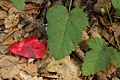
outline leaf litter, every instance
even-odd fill
[[[73,51],[71,56],[69,57],[71,58],[65,58],[61,60],[57,61],[55,60],[49,51],[47,47],[45,55],[40,59],[33,59],[33,61],[28,62],[29,60],[23,57],[18,56],[9,51],[9,46],[13,43],[24,40],[24,38],[30,38],[36,36],[38,37],[39,41],[44,41],[47,45],[47,36],[42,25],[44,21],[47,9],[49,8],[51,3],[52,6],[58,4],[64,3],[67,8],[69,4],[69,1],[65,1],[60,3],[59,1],[51,2],[52,1],[38,0],[25,0],[27,4],[25,4],[25,10],[21,12],[15,8],[9,0],[1,0],[0,3],[0,40],[0,78],[1,80],[6,79],[12,79],[31,80],[35,80],[54,79],[59,80],[57,79],[66,80],[76,80],[93,79],[97,77],[97,79],[110,79],[117,80],[119,78],[119,68],[116,68],[116,67],[109,64],[108,69],[106,72],[102,72],[96,73],[97,76],[93,75],[89,77],[86,77],[82,76],[81,71],[81,67],[83,60],[86,55],[86,52],[89,51],[89,47],[86,43],[87,39],[95,37],[103,38],[107,41],[110,41],[110,45],[112,45],[116,48],[117,48],[116,44],[116,40],[113,37],[111,25],[110,25],[108,17],[106,13],[106,9],[104,5],[100,5],[106,0],[99,0],[96,2],[89,0],[82,1],[74,0],[73,6],[77,8],[83,8],[88,15],[89,20],[89,24],[88,26],[83,33],[82,41],[79,43],[77,49],[76,47],[75,55]],[[119,20],[117,17],[116,13],[112,7],[111,9],[111,4],[107,3],[107,4],[111,13],[109,14],[112,16],[113,20],[113,25],[116,31],[114,32],[117,37],[119,43],[119,35],[120,37],[119,28]],[[119,59],[118,54],[116,54],[117,59]],[[98,14],[94,14],[95,11]],[[118,62],[116,64],[120,62],[118,60]],[[33,26],[35,27],[30,27]],[[75,56],[78,55],[80,56]]]

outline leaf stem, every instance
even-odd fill
[[[69,8],[69,12],[70,11],[72,3],[72,0],[70,0]]]

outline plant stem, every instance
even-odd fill
[[[108,14],[108,18],[109,17],[112,28],[112,29],[114,36],[116,43],[117,41],[117,45],[119,48],[119,43],[117,38],[115,34],[115,29],[114,29],[112,20],[109,12],[108,9],[107,5],[106,4],[106,9]]]
[[[69,12],[70,11],[72,3],[72,0],[70,0],[69,8]]]

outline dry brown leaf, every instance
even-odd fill
[[[78,43],[78,47],[79,46],[81,50],[83,50],[87,51],[89,47],[88,46],[86,43],[86,40],[90,38],[89,37],[86,32],[85,29],[82,34],[82,40]]]
[[[27,4],[26,6],[25,4],[25,9],[23,13],[21,14],[26,14],[30,16],[37,17],[38,13],[39,15],[40,10],[40,6],[37,6],[33,4]]]
[[[66,57],[66,58],[56,61],[51,62],[44,70],[46,73],[46,71],[51,72],[57,72],[58,74],[62,74],[61,75],[64,80],[79,80],[78,77],[80,74],[80,70],[79,66],[77,66],[73,63],[70,61],[69,57]],[[69,78],[70,79],[68,79],[68,78]]]
[[[100,16],[97,17],[100,18],[100,23],[101,21],[102,25],[104,25],[105,28],[109,28],[110,25],[111,27],[111,23],[107,20],[107,16],[102,17]]]
[[[90,36],[90,38],[97,38],[95,37],[100,38],[101,38],[101,37],[98,32],[94,31],[93,31]]]
[[[0,25],[3,25],[4,24],[4,20],[2,19],[0,19]]]
[[[108,69],[104,72],[106,75],[107,76],[111,74],[117,70],[117,67],[115,65],[109,64],[108,67]]]
[[[12,76],[14,76],[20,72],[20,71],[15,64],[14,66],[12,66],[1,69],[0,70],[1,77],[4,79],[9,79],[14,77]]]
[[[53,75],[49,73],[45,73],[40,76],[53,79],[59,79],[58,75]]]
[[[79,58],[83,60],[85,57],[84,53],[79,47],[78,45],[75,50],[76,54]]]
[[[96,11],[96,12],[101,14],[104,15],[107,13],[106,7],[107,5],[108,11],[111,9],[111,5],[110,0],[97,0],[97,2],[94,6],[94,11]]]
[[[1,45],[0,48],[0,55],[4,55],[8,53],[9,51],[9,46],[7,45],[5,46]]]
[[[113,78],[111,79],[113,80],[120,80],[119,78],[115,77]]]
[[[38,69],[36,65],[32,63],[27,64],[29,65],[25,64],[21,64],[21,70],[23,70],[27,72],[28,73],[33,76],[37,76],[38,75],[37,70]]]
[[[16,65],[19,59],[18,57],[8,56],[7,55],[5,56],[0,59],[0,67],[1,65],[0,71],[0,75],[1,73],[0,77],[4,78],[2,79],[12,78],[14,78],[12,77],[20,72],[20,71],[17,65]]]
[[[115,34],[117,38],[120,36],[120,23],[119,22],[115,22],[114,21],[113,26],[115,30]]]
[[[14,38],[14,34],[11,35],[2,41],[2,45],[13,44],[15,42]]]
[[[19,59],[20,58],[16,57],[6,55],[0,59],[0,64],[1,68],[7,67],[17,63]]]
[[[0,19],[5,19],[7,14],[6,12],[0,9]]]
[[[89,37],[86,32],[85,29],[82,34],[82,41],[87,41],[85,40],[89,39]]]
[[[13,14],[16,13],[20,14],[22,12],[18,10],[13,6],[14,7],[11,7],[8,11],[9,14]]]
[[[11,4],[10,0],[1,0],[0,3],[0,8],[1,6],[3,10],[8,11],[12,6],[13,8],[12,2]]]
[[[6,35],[6,33],[0,33],[0,41],[1,43]]]
[[[9,16],[5,18],[4,25],[5,23],[5,28],[11,28],[16,26],[20,20],[20,16],[18,15],[13,14],[9,15]]]
[[[102,36],[107,40],[113,45],[115,45],[115,41],[113,35],[112,37],[112,33],[111,35],[106,29],[103,29],[102,32]]]
[[[45,1],[43,0],[25,0],[25,2],[31,2],[39,4],[41,4]]]
[[[83,5],[83,0],[74,0],[74,4],[75,8],[81,8]]]
[[[43,59],[36,60],[38,61],[34,64],[36,64],[38,68],[43,68],[47,67],[47,66],[50,62],[54,61],[54,59],[52,55],[51,55],[49,51],[46,51],[45,55],[41,58]]]
[[[89,47],[86,42],[87,41],[82,41],[78,43],[78,45],[82,51],[88,51]]]
[[[98,73],[97,74],[97,78],[100,80],[107,80],[106,77],[106,75],[104,73],[100,72]]]
[[[38,76],[33,77],[24,71],[21,70],[20,74],[19,75],[25,80],[43,80],[43,78],[41,77],[36,77]]]

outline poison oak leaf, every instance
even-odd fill
[[[38,42],[38,38],[36,37],[32,37],[34,38],[26,38],[22,41],[20,42],[16,42],[9,47],[10,51],[17,55],[22,56],[26,58],[41,58],[45,53],[46,48],[46,44],[43,42]]]

